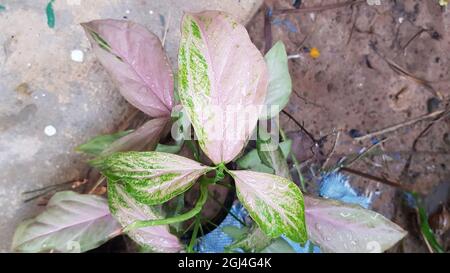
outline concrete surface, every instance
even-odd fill
[[[56,23],[55,28],[49,28],[45,11],[48,0],[7,0],[0,3],[7,8],[0,13],[0,99],[0,252],[9,251],[11,238],[18,223],[24,219],[36,215],[38,208],[34,202],[24,204],[23,192],[84,177],[85,159],[74,152],[73,148],[96,135],[113,131],[129,110],[129,105],[123,101],[109,78],[90,51],[88,41],[78,23],[101,18],[127,18],[144,25],[161,37],[164,31],[164,21],[169,23],[169,30],[166,42],[166,48],[172,63],[176,63],[179,35],[179,25],[183,11],[199,11],[205,9],[223,10],[231,13],[244,22],[248,22],[263,0],[200,0],[196,1],[174,0],[163,1],[149,0],[132,1],[106,0],[56,0],[54,4]]]

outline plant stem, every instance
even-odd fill
[[[194,252],[193,249],[194,248],[198,233],[199,229],[201,225],[200,217],[197,216],[196,221],[195,219],[195,224],[192,236],[187,250],[188,253],[192,253]]]
[[[291,158],[294,164],[293,164],[296,170],[299,177],[300,182],[301,186],[303,192],[306,192],[305,180],[301,172],[300,164],[294,154],[294,153],[291,152]],[[287,141],[288,139],[284,131],[280,128],[280,133],[283,140],[283,141]]]
[[[208,196],[208,183],[201,179],[200,184],[200,196],[194,208],[188,212],[171,218],[151,220],[146,220],[136,221],[128,226],[124,229],[124,233],[137,229],[142,228],[154,226],[172,224],[186,221],[194,217],[201,212],[202,209],[207,200]]]

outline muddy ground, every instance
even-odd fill
[[[365,156],[351,164],[351,169],[399,184],[404,188],[422,193],[425,199],[427,209],[430,214],[440,210],[440,206],[449,204],[450,183],[449,164],[450,139],[449,134],[450,118],[438,111],[445,111],[450,93],[450,11],[440,7],[435,0],[418,1],[392,1],[382,0],[380,6],[370,6],[365,3],[320,11],[312,13],[308,12],[285,13],[276,10],[293,8],[291,0],[271,1],[261,9],[248,26],[252,40],[263,52],[270,41],[271,32],[273,43],[279,40],[285,42],[290,60],[290,70],[294,85],[294,93],[285,111],[306,129],[312,137],[300,129],[298,124],[285,114],[281,114],[281,125],[295,141],[295,151],[302,163],[304,175],[311,178],[308,187],[314,188],[320,167],[326,162],[327,167],[333,167],[342,157],[349,157],[377,143]],[[372,208],[388,217],[408,230],[409,236],[391,251],[396,252],[429,252],[417,224],[416,211],[407,206],[402,189],[349,173],[352,185],[362,194],[373,198]],[[448,250],[448,221],[447,224],[434,225],[440,233],[447,233],[439,238]],[[337,1],[308,0],[303,2],[300,8],[323,6]],[[315,59],[306,52],[313,47],[319,49],[321,56]],[[270,32],[265,28],[265,18],[271,23]],[[321,143],[321,148],[309,149],[315,142]],[[376,134],[380,130],[390,128],[385,134]],[[269,7],[273,8],[270,16],[265,16]]]

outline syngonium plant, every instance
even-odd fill
[[[262,112],[262,108],[283,109],[288,102],[292,87],[288,69],[286,50],[280,41],[264,57],[252,43],[245,28],[229,15],[218,11],[185,14],[182,21],[177,78],[179,83],[174,84],[174,76],[159,39],[142,26],[132,22],[115,20],[99,20],[83,24],[96,56],[115,81],[121,93],[131,104],[153,118],[135,131],[99,137],[79,147],[79,150],[98,156],[91,162],[107,179],[107,199],[94,195],[84,195],[71,192],[61,192],[54,195],[43,213],[19,226],[13,239],[13,250],[25,252],[83,252],[97,247],[113,237],[125,233],[140,245],[153,252],[177,252],[190,251],[172,231],[175,224],[186,221],[200,214],[208,198],[208,187],[222,181],[228,175],[234,182],[237,197],[254,221],[253,227],[230,247],[251,251],[263,251],[282,236],[301,244],[309,240],[328,252],[350,252],[385,251],[406,235],[402,229],[379,214],[359,207],[302,195],[300,188],[291,180],[285,157],[286,148],[281,146],[271,149],[263,149],[270,145],[258,134],[257,151],[252,151],[244,156],[258,162],[249,163],[241,157],[241,171],[227,168],[228,164],[240,157],[259,120],[271,120],[279,111]],[[192,123],[198,144],[211,163],[207,165],[202,163],[198,154],[194,160],[177,155],[184,140],[177,139],[177,146],[157,145],[168,133],[172,123],[176,119],[184,130],[186,122]],[[196,183],[200,185],[200,196],[192,209],[167,216],[164,204],[175,198],[179,198]],[[178,100],[183,109],[177,105]]]

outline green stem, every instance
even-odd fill
[[[201,226],[200,216],[199,218],[198,215],[195,221],[195,224],[192,236],[187,250],[188,253],[193,253],[194,251],[193,249],[195,245],[199,229]]]
[[[137,229],[142,228],[154,226],[172,224],[186,221],[194,217],[201,212],[202,209],[207,200],[208,196],[208,184],[202,180],[200,182],[200,196],[194,208],[188,212],[171,218],[151,220],[146,220],[136,221],[128,226],[124,229],[124,233]]]
[[[302,174],[300,169],[300,165],[297,159],[293,153],[291,151],[291,158],[294,164],[294,166],[296,170],[299,177],[300,182],[301,186],[303,192],[306,192],[305,180]],[[284,131],[280,128],[280,133],[283,140],[283,141],[287,141],[288,139]]]

